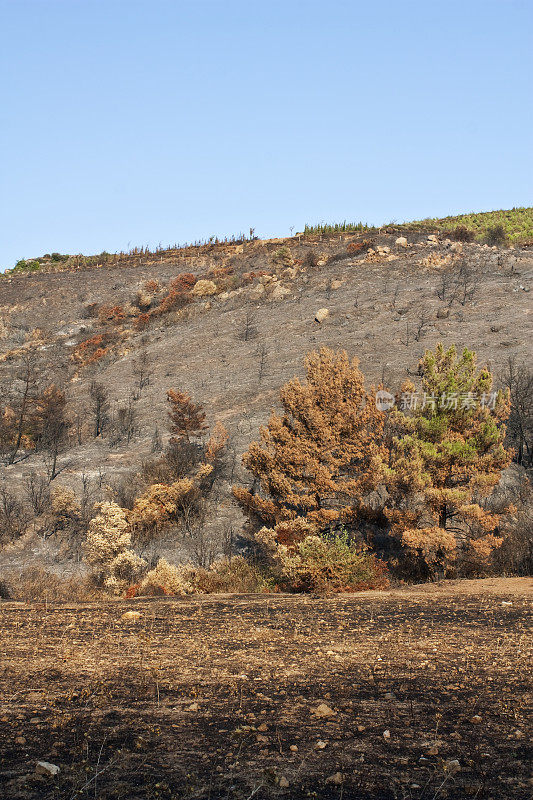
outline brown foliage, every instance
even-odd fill
[[[173,438],[189,440],[191,436],[198,436],[207,429],[205,422],[206,415],[200,404],[195,404],[192,400],[189,394],[172,389],[168,389],[167,397],[170,407],[169,411],[170,425],[170,431]]]
[[[283,412],[281,416],[273,413],[267,426],[261,428],[259,442],[253,442],[243,457],[243,463],[253,474],[261,489],[261,494],[240,487],[234,490],[235,497],[247,512],[269,524],[302,516],[320,530],[344,523],[352,523],[365,512],[363,497],[377,487],[383,472],[383,463],[386,453],[380,442],[383,429],[384,415],[376,407],[373,392],[366,392],[357,360],[350,361],[344,351],[336,353],[323,347],[319,352],[312,352],[306,359],[307,375],[305,383],[295,377],[281,388],[280,396]]]

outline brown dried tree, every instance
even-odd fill
[[[317,531],[352,524],[368,510],[364,499],[382,480],[386,451],[382,444],[384,414],[376,407],[374,391],[365,389],[364,377],[359,368],[357,359],[350,360],[345,351],[335,352],[323,347],[319,352],[311,352],[306,359],[306,380],[292,379],[281,388],[280,397],[283,410],[281,415],[273,412],[267,426],[261,428],[259,442],[253,442],[243,457],[244,466],[255,476],[252,490],[234,487],[234,495],[239,503],[252,518],[270,526],[285,521],[305,518]]]

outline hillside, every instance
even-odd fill
[[[297,235],[291,239],[216,243],[157,253],[139,253],[90,267],[63,263],[60,270],[8,275],[0,283],[0,377],[4,399],[8,399],[18,387],[21,365],[30,353],[41,385],[54,383],[66,389],[71,424],[68,445],[59,455],[59,474],[53,484],[72,487],[78,496],[90,484],[93,500],[106,494],[131,502],[137,471],[153,451],[154,441],[168,439],[166,393],[171,386],[187,392],[205,407],[209,425],[220,419],[230,436],[218,506],[205,526],[238,535],[244,520],[231,499],[231,484],[250,481],[239,458],[277,403],[279,387],[292,375],[302,375],[304,354],[323,345],[357,354],[368,382],[381,382],[395,391],[407,375],[416,376],[418,362],[425,349],[441,342],[473,348],[498,377],[512,358],[517,365],[530,361],[532,252],[526,248],[500,248],[413,231],[399,244],[395,233],[353,233]],[[47,471],[41,455],[28,451],[3,469],[4,485],[22,495],[32,476]],[[104,436],[93,437],[88,388],[95,380],[109,391],[111,424]],[[55,565],[60,546],[52,536],[29,545],[33,558]],[[191,275],[208,283],[184,305],[176,276]],[[0,558],[12,566],[20,562],[22,544],[3,552]],[[129,406],[132,421],[128,432],[119,427]],[[330,312],[321,323],[314,320],[319,308]],[[175,541],[165,545],[175,557]],[[145,379],[138,383],[141,361]]]

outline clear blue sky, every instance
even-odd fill
[[[530,0],[402,0],[350,2],[222,0],[0,0],[0,181],[0,268],[11,267],[16,260],[54,251],[77,253],[112,252],[136,245],[180,242],[255,228],[260,236],[287,235],[307,222],[361,220],[373,223],[533,204],[532,32],[533,4]]]

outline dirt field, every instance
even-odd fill
[[[336,798],[400,798],[436,800],[443,798],[530,798],[532,785],[528,771],[529,633],[532,581],[519,578],[455,582],[323,599],[269,595],[195,598],[190,600],[143,600],[47,607],[5,602],[0,605],[1,632],[0,795],[6,798],[212,798]],[[60,766],[57,777],[39,776],[34,770],[39,759]],[[127,610],[141,613],[136,620],[122,618]]]

